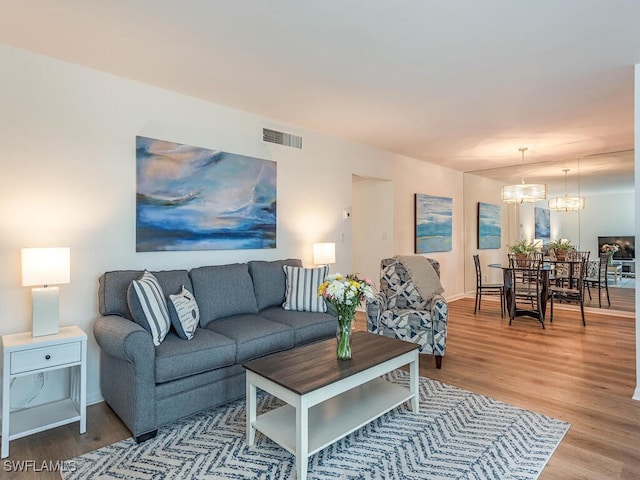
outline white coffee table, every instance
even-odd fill
[[[306,480],[310,456],[403,403],[410,401],[412,411],[419,412],[418,391],[419,367],[418,345],[365,332],[355,332],[353,336],[352,359],[345,361],[336,359],[336,340],[332,339],[272,355],[246,363],[247,443],[253,445],[256,429],[273,440],[295,456],[297,480]],[[257,387],[283,400],[286,405],[257,416],[256,407]],[[410,365],[410,388],[389,382],[379,377],[404,365]]]

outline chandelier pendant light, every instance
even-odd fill
[[[522,181],[520,184],[508,185],[503,186],[502,191],[502,201],[509,203],[516,203],[535,202],[546,199],[547,193],[547,188],[546,184],[526,184],[524,178],[524,153],[527,149],[526,146],[518,149],[522,155]]]
[[[556,211],[577,211],[583,209],[585,202],[584,197],[577,196],[575,197],[568,197],[568,190],[567,175],[570,169],[562,169],[565,174],[565,197],[557,197],[550,199],[548,203],[549,209]]]

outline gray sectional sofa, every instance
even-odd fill
[[[140,278],[142,271],[110,271],[99,278],[99,311],[101,315],[94,323],[94,336],[101,349],[100,364],[100,383],[102,396],[130,430],[138,442],[154,437],[159,427],[175,420],[243,396],[245,392],[245,373],[242,364],[249,360],[300,345],[335,336],[337,320],[328,313],[289,311],[282,308],[286,291],[286,278],[282,265],[302,266],[300,260],[252,261],[247,263],[200,267],[192,269],[153,272],[166,296],[178,292],[183,285],[195,295],[200,312],[200,323],[192,340],[181,339],[172,329],[159,346],[154,346],[151,335],[133,320],[127,301],[127,291],[132,280]]]

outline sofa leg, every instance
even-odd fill
[[[139,444],[156,437],[158,431],[157,429],[142,435],[136,437],[135,439],[137,444]]]
[[[442,356],[436,355],[435,356],[436,368],[439,369],[441,369],[442,361]]]

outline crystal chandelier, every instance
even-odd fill
[[[547,191],[546,184],[526,184],[523,175],[521,184],[507,185],[502,188],[502,200],[507,203],[514,203],[535,202],[546,199]],[[522,168],[524,171],[524,153],[527,149],[526,146],[518,149],[522,154]]]
[[[550,210],[559,211],[577,211],[583,209],[585,202],[584,197],[576,196],[578,197],[569,197],[567,191],[568,193],[567,182],[567,175],[570,169],[562,169],[565,174],[565,197],[557,197],[550,199],[548,205]]]

